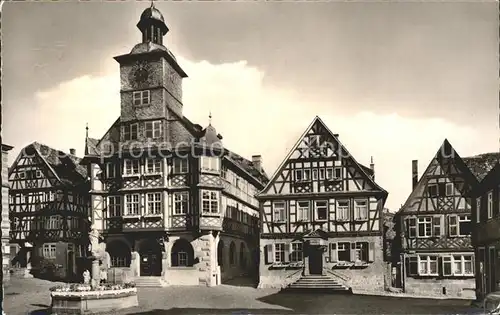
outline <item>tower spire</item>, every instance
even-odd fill
[[[151,5],[144,10],[137,25],[142,34],[142,42],[145,43],[151,42],[156,44],[163,45],[163,36],[168,32],[168,28],[166,24],[163,16],[160,11],[156,8],[154,4],[154,0],[151,0]]]
[[[88,123],[86,123],[86,140],[88,137],[88,132],[89,130]]]

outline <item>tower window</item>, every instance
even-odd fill
[[[130,140],[137,140],[138,130],[138,124],[136,123],[134,123],[130,125],[123,126],[123,131],[124,139],[125,141]]]
[[[150,138],[154,139],[161,138],[162,134],[162,122],[160,121],[150,121],[145,123],[145,128],[146,138]]]
[[[133,94],[133,104],[137,106],[150,104],[150,91],[148,90],[145,90],[141,91],[134,91]]]

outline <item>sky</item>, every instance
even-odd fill
[[[203,126],[208,125],[208,114],[212,112],[212,124],[223,137],[224,146],[250,159],[252,155],[261,154],[266,172],[271,176],[305,129],[318,114],[358,162],[368,166],[373,155],[377,183],[390,193],[385,207],[396,212],[411,191],[411,160],[418,159],[420,176],[446,137],[462,157],[499,150],[498,14],[496,2],[263,2],[158,2],[154,4],[163,14],[170,30],[163,40],[189,76],[183,83],[184,116]],[[127,53],[142,39],[136,24],[142,11],[150,5],[147,1],[107,2],[9,2],[2,7],[3,117],[3,142],[14,146],[9,160],[13,162],[20,149],[34,140],[67,152],[74,147],[78,156],[83,156],[86,122],[91,137],[101,138],[120,113],[119,65],[112,57]]]

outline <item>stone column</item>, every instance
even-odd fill
[[[98,285],[100,282],[100,271],[99,260],[97,257],[93,256],[92,258],[91,256],[92,261],[91,276],[91,283],[94,285]]]

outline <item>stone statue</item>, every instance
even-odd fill
[[[84,284],[90,284],[90,272],[87,270],[86,269],[83,273],[83,278]]]
[[[90,249],[93,256],[97,257],[99,254],[99,247],[100,249],[99,240],[99,234],[98,230],[94,228],[91,231],[89,234],[90,244]]]

